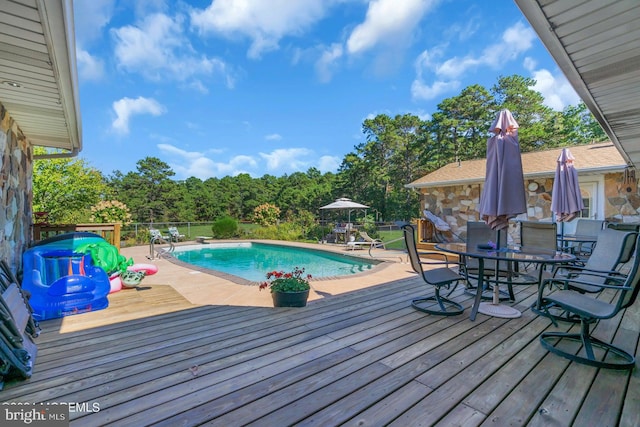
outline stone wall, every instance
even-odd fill
[[[451,227],[453,232],[462,238],[466,238],[466,225],[468,221],[478,221],[480,217],[478,208],[482,184],[467,184],[465,185],[444,186],[422,189],[421,209],[427,209],[446,221]],[[636,184],[630,186],[624,183],[624,173],[605,174],[605,220],[613,222],[640,222],[640,198]],[[553,177],[542,177],[524,181],[527,192],[527,214],[518,218],[525,220],[542,221],[551,221],[553,217],[551,210],[551,194],[553,187]],[[509,231],[513,239],[517,239],[518,231],[516,227],[510,227]]]
[[[0,189],[1,193],[0,212],[0,258],[8,262],[14,274],[21,269],[21,257],[30,240],[30,234],[32,202],[32,150],[30,145],[15,122],[9,115],[2,104],[0,104],[0,160],[2,164],[0,175]]]

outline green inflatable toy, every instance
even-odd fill
[[[105,241],[85,244],[77,247],[74,251],[81,253],[89,253],[95,265],[100,267],[106,271],[110,275],[116,272],[124,273],[134,262],[132,258],[127,259],[119,253],[116,247]]]

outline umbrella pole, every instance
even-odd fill
[[[499,276],[499,261],[496,261],[496,273],[495,271],[496,278],[495,276],[496,281],[493,287],[493,299],[492,303],[497,306],[500,302],[499,297],[499,282],[498,284]],[[496,250],[499,251],[500,249],[501,230],[497,230],[497,235]]]

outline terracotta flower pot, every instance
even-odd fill
[[[307,301],[309,293],[309,289],[304,291],[294,292],[272,292],[274,307],[302,307],[306,306]]]

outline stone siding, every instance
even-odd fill
[[[0,104],[0,160],[2,164],[0,175],[1,202],[0,207],[0,258],[8,262],[11,270],[15,273],[21,269],[22,254],[30,242],[32,210],[32,148],[28,141],[2,104]]]
[[[421,190],[421,209],[427,209],[446,221],[450,225],[453,232],[462,238],[466,238],[466,222],[471,221],[477,221],[481,218],[478,209],[482,184],[471,184],[433,187]],[[604,180],[605,184],[604,192],[605,196],[605,220],[613,222],[640,222],[640,198],[637,185],[625,185],[623,173],[605,174]],[[525,180],[527,199],[527,214],[518,217],[523,220],[544,221],[551,221],[553,217],[551,210],[551,195],[553,187],[553,177],[542,177]],[[510,235],[517,241],[519,231],[513,225],[509,230]]]

